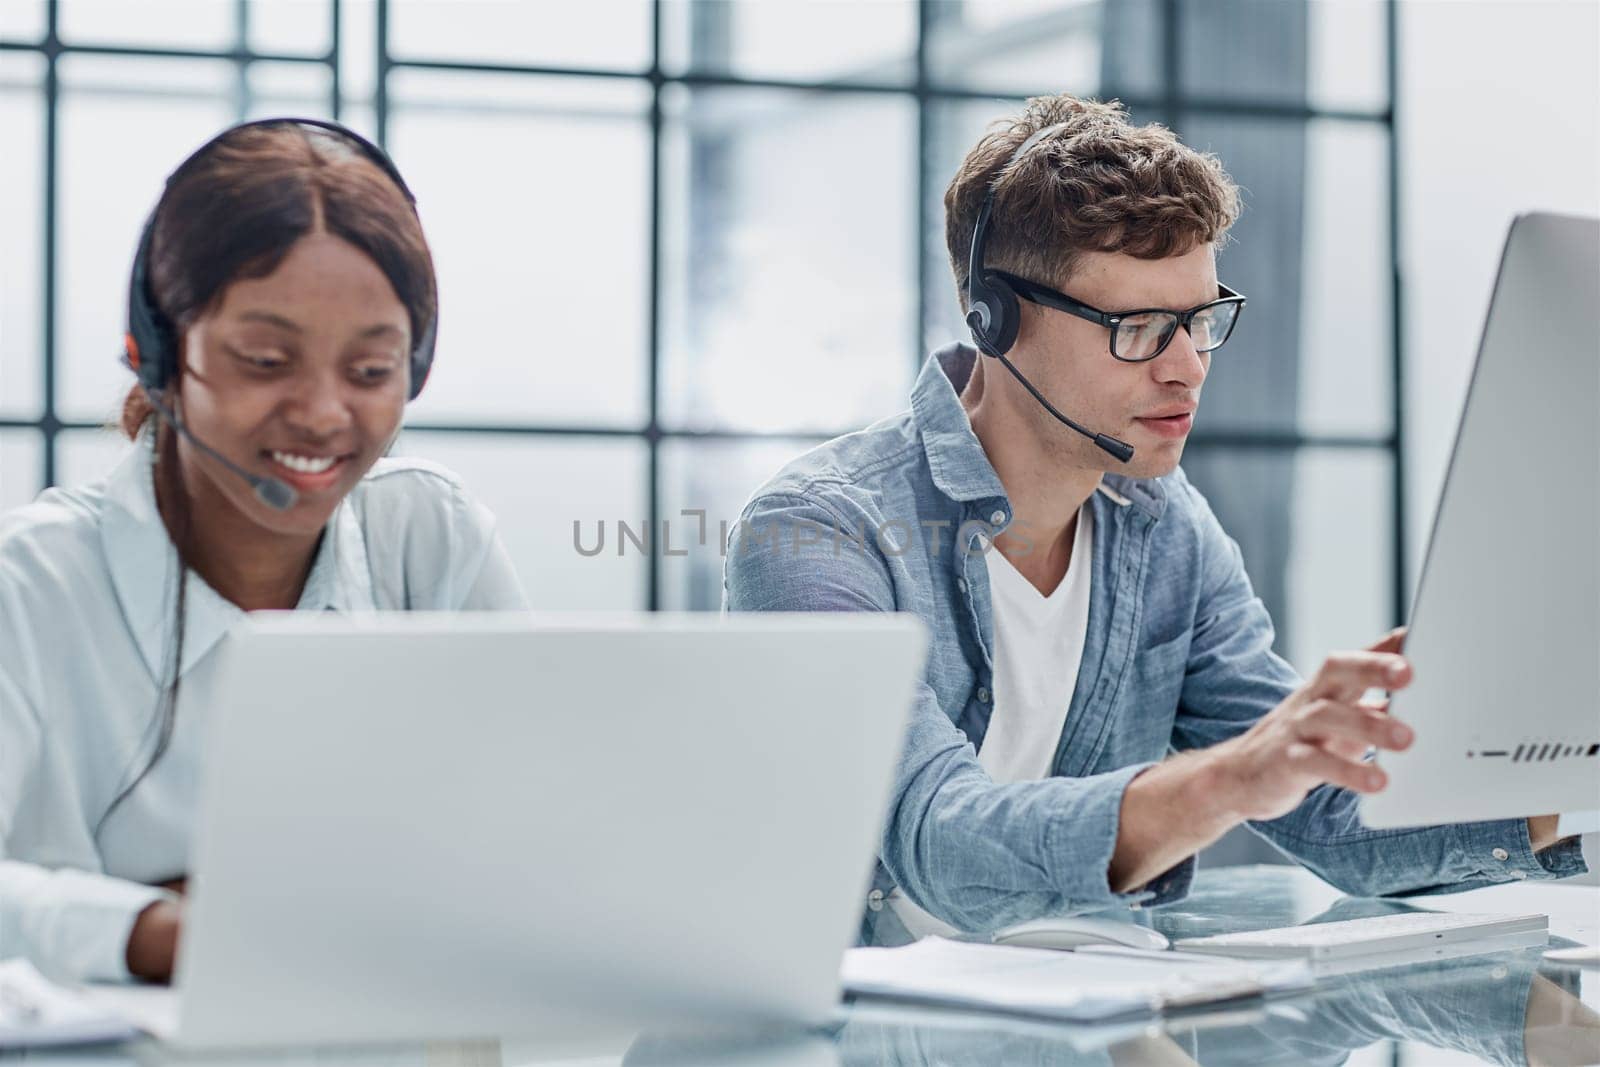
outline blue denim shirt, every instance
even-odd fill
[[[1193,876],[1192,856],[1134,892],[1115,894],[1107,883],[1123,793],[1132,777],[1174,751],[1208,747],[1242,732],[1300,686],[1295,670],[1272,651],[1274,629],[1245,572],[1239,549],[1180,470],[1150,481],[1108,474],[1089,502],[1094,514],[1092,592],[1081,666],[1049,779],[997,785],[977,762],[992,709],[994,633],[984,551],[1011,519],[1011,504],[958,399],[976,359],[972,347],[952,344],[930,356],[915,384],[910,411],[827,443],[795,459],[755,494],[730,536],[725,565],[725,607],[731,611],[906,611],[920,616],[932,632],[929,658],[915,700],[880,843],[876,889],[900,888],[919,906],[961,929],[980,932],[1039,916],[1181,900]],[[1340,890],[1370,896],[1465,889],[1514,879],[1561,877],[1586,870],[1575,837],[1534,855],[1524,819],[1376,831],[1359,822],[1356,793],[1324,785],[1286,816],[1250,826]]]

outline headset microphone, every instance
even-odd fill
[[[1097,446],[1123,463],[1129,462],[1134,454],[1134,448],[1122,440],[1092,431],[1077,423],[1055,408],[1018,370],[1004,355],[995,354],[999,360],[1052,416],[1071,429],[1088,438]]]
[[[188,442],[249,483],[258,499],[266,506],[278,511],[287,511],[297,503],[298,493],[284,481],[251,472],[232,461],[217,450],[203,442],[189,430],[175,409],[168,406],[164,401],[163,390],[147,390],[146,395],[159,414]]]
[[[1125,464],[1134,456],[1134,446],[1108,435],[1096,433],[1075,422],[1054,407],[1020,372],[1005,356],[1017,338],[1020,320],[1020,301],[1005,279],[984,270],[984,251],[1000,175],[1039,141],[1065,127],[1065,122],[1041,129],[1024,141],[990,183],[975,224],[970,253],[967,286],[969,312],[965,318],[980,353],[997,358],[1007,369],[1050,414],[1065,426],[1090,439],[1097,447]]]

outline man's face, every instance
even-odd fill
[[[1090,430],[1121,439],[1134,448],[1134,458],[1125,465],[1057,421],[1002,369],[987,380],[1002,383],[1016,408],[1053,455],[1070,466],[1150,478],[1168,474],[1179,464],[1194,416],[1162,418],[1174,412],[1194,412],[1210,363],[1210,353],[1197,353],[1187,330],[1179,329],[1165,349],[1153,359],[1139,363],[1120,362],[1110,354],[1110,329],[1066,313],[1023,302],[1018,340],[1008,357],[1058,410]],[[1116,253],[1087,253],[1060,291],[1107,313],[1154,307],[1181,311],[1217,299],[1218,286],[1212,245],[1201,245],[1183,255],[1147,261]]]

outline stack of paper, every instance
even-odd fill
[[[0,1048],[88,1043],[122,1040],[135,1036],[135,1031],[121,1019],[93,1005],[80,995],[49,982],[25,959],[13,959],[0,963]]]
[[[1076,1021],[1089,1021],[1158,1012],[1309,987],[1313,979],[1304,963],[1262,965],[1170,953],[1127,951],[1076,952],[961,942],[931,937],[900,948],[860,948],[847,951],[840,976],[848,993],[943,1006],[1006,1012]]]

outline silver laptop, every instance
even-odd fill
[[[907,615],[648,616],[392,615],[355,619],[288,614],[251,617],[230,638],[207,769],[169,1041],[204,1047],[512,1035],[562,1039],[718,1023],[813,1022],[827,1019],[838,1003],[840,956],[857,934],[875,847],[926,641],[921,624]]]
[[[1590,810],[1600,806],[1600,340],[1600,219],[1531,214],[1516,218],[1509,234],[1412,611],[1406,653],[1415,665],[1415,682],[1393,696],[1391,711],[1416,729],[1416,742],[1405,752],[1380,755],[1391,785],[1362,802],[1362,820],[1371,827],[1391,827]]]

